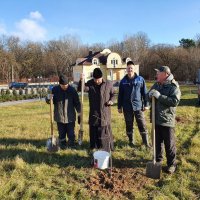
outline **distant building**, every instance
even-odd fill
[[[112,52],[108,49],[104,49],[103,51],[99,52],[95,52],[89,51],[89,53],[86,57],[82,58],[77,58],[76,63],[73,67],[73,81],[77,83],[80,79],[80,74],[83,73],[85,74],[85,81],[87,81],[92,78],[92,73],[94,69],[94,68],[98,67],[102,70],[103,74],[103,78],[106,80],[111,80],[115,82],[121,80],[124,76],[126,73],[126,63],[132,59],[130,58],[126,58],[122,59],[120,55],[118,53]],[[136,69],[136,71],[139,75],[139,65],[135,65]]]

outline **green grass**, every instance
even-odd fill
[[[13,106],[5,107],[1,107],[0,118],[0,199],[118,199],[112,191],[108,194],[103,192],[97,195],[88,190],[86,186],[89,177],[98,175],[99,170],[90,167],[91,156],[88,152],[89,143],[88,142],[88,103],[85,97],[84,120],[84,138],[83,145],[76,150],[66,150],[51,154],[46,151],[45,143],[50,134],[49,106],[43,102],[29,103]],[[182,97],[180,105],[177,109],[177,116],[181,118],[176,127],[178,171],[173,175],[168,175],[163,172],[160,180],[153,180],[149,179],[141,188],[135,188],[130,182],[130,187],[127,187],[127,191],[136,199],[200,199],[200,109],[197,105],[197,96],[195,93],[196,87],[181,87]],[[136,143],[137,147],[133,149],[127,146],[127,138],[125,134],[125,126],[123,116],[118,114],[116,104],[112,109],[112,128],[115,139],[115,150],[112,155],[113,157],[113,167],[120,170],[126,169],[130,170],[134,168],[142,171],[144,177],[146,163],[152,159],[152,153],[146,150],[141,144],[141,138],[135,125]],[[149,111],[145,113],[149,132],[151,128],[149,121]],[[120,199],[128,199],[127,195],[122,195]],[[57,135],[56,123],[53,128]],[[76,133],[78,133],[79,128],[76,124]]]

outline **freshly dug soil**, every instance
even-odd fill
[[[109,171],[99,171],[96,176],[92,176],[88,178],[86,183],[86,187],[90,192],[93,196],[98,196],[98,194],[100,194],[104,196],[108,199],[112,199],[113,198],[118,199],[122,198],[123,199],[135,199],[134,192],[139,191],[149,182],[152,181],[146,177],[143,171],[143,169],[135,168],[124,168],[120,169],[114,168],[113,167],[111,175]]]

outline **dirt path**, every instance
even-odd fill
[[[24,103],[35,102],[40,101],[44,101],[44,99],[27,99],[29,100],[24,100],[14,101],[2,102],[0,103],[0,107],[6,106],[10,106]]]

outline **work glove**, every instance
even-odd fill
[[[157,100],[159,98],[160,94],[160,92],[154,89],[153,89],[149,92],[149,96],[151,99],[153,95]]]
[[[81,117],[79,113],[78,118],[78,123],[80,126],[81,121]]]
[[[108,106],[112,106],[113,104],[114,103],[110,100],[105,104]]]

